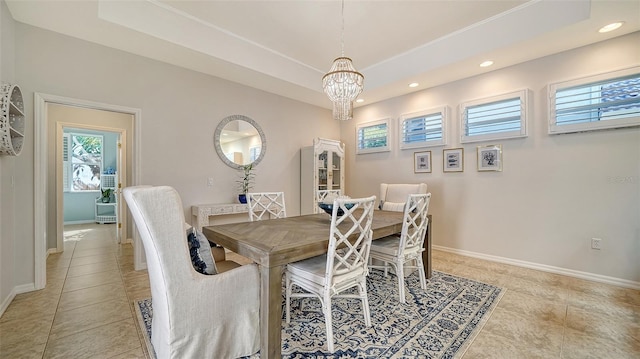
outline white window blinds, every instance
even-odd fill
[[[445,126],[447,114],[446,108],[440,108],[402,115],[400,118],[400,126],[399,130],[400,136],[400,148],[407,148],[426,147],[446,144],[446,133]]]
[[[627,74],[629,71],[616,72],[575,81],[549,85],[550,107],[550,133],[566,133],[640,125],[640,69],[636,69],[636,73]]]
[[[357,146],[356,151],[357,154],[388,151],[390,150],[389,139],[389,119],[361,124],[357,126],[356,137]]]
[[[528,90],[524,90],[517,92],[493,97],[481,100],[467,102],[460,105],[462,133],[461,139],[461,143],[498,139],[521,137],[527,136],[527,114]]]

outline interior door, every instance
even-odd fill
[[[116,165],[117,170],[115,195],[116,199],[116,235],[117,243],[121,243],[122,233],[122,225],[123,209],[122,194],[121,194],[123,174],[125,172],[122,168],[122,146],[121,142],[122,132],[118,136],[116,147],[117,148]]]

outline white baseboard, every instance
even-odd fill
[[[68,221],[66,221],[62,224],[65,225],[70,225],[85,224],[96,223],[95,219],[91,219],[89,220]]]
[[[617,286],[639,290],[640,288],[640,282],[607,276],[597,274],[541,264],[485,254],[440,246],[432,245],[433,249],[485,260],[517,266],[541,271],[573,277]]]
[[[34,291],[36,290],[34,283],[29,283],[21,285],[14,287],[6,298],[2,302],[0,306],[0,316],[2,316],[17,294],[19,294]]]
[[[0,306],[0,317],[3,315],[5,311],[13,300],[15,298],[16,294],[15,288],[14,287],[7,297],[2,302]]]
[[[17,286],[14,288],[17,295],[18,294],[25,293],[35,291],[36,289],[36,287],[34,283],[27,283],[29,284],[25,284]]]

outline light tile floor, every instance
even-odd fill
[[[133,250],[130,244],[120,245],[115,242],[113,225],[78,225],[65,228],[65,253],[50,255],[47,261],[47,287],[39,291],[17,295],[0,319],[0,358],[144,358],[146,350],[136,321],[132,304],[134,300],[151,297],[146,271],[135,272],[133,268]],[[433,269],[501,286],[507,291],[490,318],[464,355],[464,359],[487,358],[640,358],[640,291],[476,259],[440,251],[433,251]],[[246,259],[231,253],[228,257],[240,263],[246,263]]]

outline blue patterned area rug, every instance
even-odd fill
[[[319,300],[311,298],[296,299],[291,302],[291,324],[286,324],[283,318],[282,339],[282,358],[458,358],[462,356],[486,321],[504,293],[501,288],[472,280],[434,271],[432,278],[427,281],[427,291],[421,289],[417,272],[407,278],[406,304],[399,304],[396,277],[392,274],[385,278],[381,271],[372,270],[368,279],[368,294],[372,323],[371,327],[365,327],[360,301],[356,299],[335,299],[332,304],[335,353],[326,352],[326,333],[323,316]],[[152,313],[151,299],[137,301],[136,309],[142,329],[147,334],[146,341],[151,353],[150,337]]]

